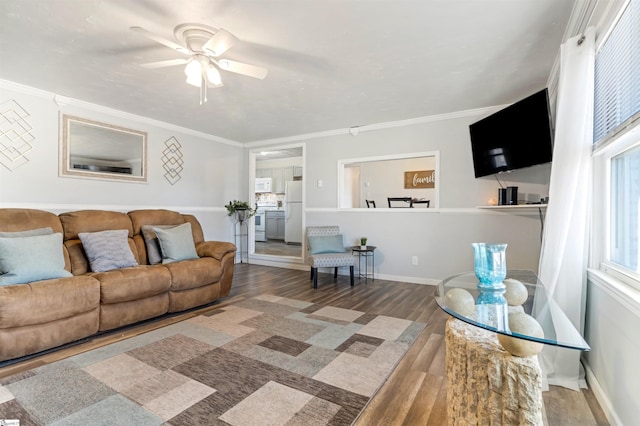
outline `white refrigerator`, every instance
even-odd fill
[[[285,243],[290,243],[301,244],[302,240],[302,181],[287,181],[285,184],[285,198],[284,202],[285,216]]]

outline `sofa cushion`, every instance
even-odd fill
[[[212,258],[200,258],[187,261],[182,261],[174,262],[164,265],[171,273],[171,291],[180,291],[199,287],[218,282],[222,273],[222,266],[221,262]]]
[[[65,265],[62,244],[62,233],[21,237],[0,237],[0,285],[22,284],[34,281],[66,277],[70,277],[71,273],[63,269]]]
[[[132,268],[119,269],[106,272],[93,273],[90,275],[100,281],[100,296],[102,305],[126,302],[131,301],[138,300],[167,292],[171,286],[171,275],[167,269],[161,265],[142,265]]]
[[[196,251],[191,229],[191,223],[184,223],[184,224],[169,228],[164,229],[159,227],[152,228],[158,238],[162,254],[162,263],[165,264],[183,260],[197,259],[198,255]]]
[[[137,266],[138,264],[129,246],[128,237],[129,230],[109,230],[100,232],[80,233],[78,234],[90,264],[92,272],[102,272],[122,268]]]
[[[100,283],[95,279],[89,276],[80,276],[76,277],[61,278],[44,281],[33,282],[29,284],[10,286],[0,286],[0,329],[6,329],[23,326],[44,324],[53,321],[72,317],[82,313],[91,311],[99,307],[100,299]]]
[[[90,265],[78,235],[80,233],[96,232],[108,230],[119,230],[126,229],[129,233],[129,245],[138,263],[140,263],[140,259],[138,255],[136,246],[132,238],[133,234],[131,221],[129,217],[126,213],[112,211],[98,210],[83,210],[79,211],[67,212],[59,214],[59,219],[63,226],[64,232],[64,243],[69,259],[69,264],[71,272],[75,275],[81,275],[91,271]]]

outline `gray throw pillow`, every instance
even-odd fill
[[[137,266],[138,264],[132,252],[128,243],[128,230],[109,230],[105,231],[78,234],[90,264],[92,272],[103,272],[128,267]]]
[[[153,228],[155,227],[163,229],[167,229],[172,228],[179,225],[143,225],[141,228],[141,232],[145,243],[147,254],[148,262],[152,265],[157,264],[162,262],[162,254],[158,238]]]
[[[199,257],[196,251],[191,228],[191,224],[187,222],[181,225],[166,229],[155,227],[153,229],[157,236],[160,244],[162,255],[162,263],[164,264],[184,260],[195,259]]]
[[[14,236],[10,237],[0,237],[0,285],[22,284],[42,280],[72,276],[72,274],[64,269],[65,264],[63,255],[62,234],[58,233],[52,234],[21,237]]]

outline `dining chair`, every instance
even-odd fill
[[[388,207],[391,208],[412,208],[413,206],[413,202],[411,197],[389,197],[387,198],[388,202]],[[399,203],[397,202],[401,202],[405,204],[397,205],[392,204],[394,203]]]

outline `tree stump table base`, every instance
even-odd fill
[[[542,379],[541,370],[536,356],[522,358],[514,356],[504,350],[498,342],[496,333],[473,326],[451,317],[447,322],[445,339],[446,347],[447,415],[449,425],[542,425]]]

